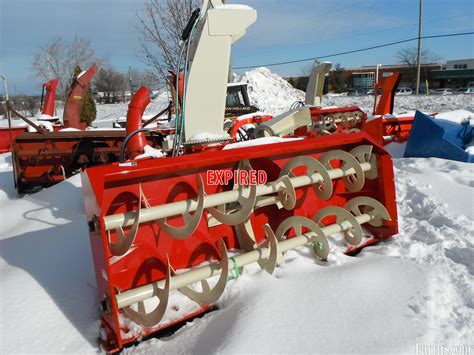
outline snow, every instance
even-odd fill
[[[264,137],[246,141],[234,143],[229,144],[224,147],[223,150],[227,150],[239,148],[256,146],[268,144],[273,144],[277,143],[288,142],[297,140],[301,140],[303,138],[297,137],[299,138],[291,138],[275,137],[271,136],[273,137]]]
[[[58,116],[52,116],[45,114],[40,113],[37,117],[37,120],[40,121],[54,121],[58,119]]]
[[[75,128],[69,127],[70,128],[65,128],[58,130],[61,132],[69,132],[76,131],[80,131],[80,130]]]
[[[474,228],[472,203],[474,171],[471,164],[435,159],[394,159],[400,233],[391,240],[378,246],[366,248],[357,258],[345,256],[340,236],[331,240],[331,254],[326,264],[315,261],[309,248],[303,247],[285,254],[286,263],[272,276],[258,270],[256,266],[246,267],[242,276],[230,281],[223,296],[218,302],[219,310],[193,321],[168,338],[149,340],[129,349],[125,353],[214,353],[283,352],[360,352],[412,352],[416,342],[427,344],[470,344],[474,325],[472,243]],[[0,157],[0,211],[2,228],[0,234],[0,268],[2,276],[1,319],[2,352],[69,352],[92,353],[98,351],[96,340],[99,328],[95,282],[79,176],[75,176],[55,186],[32,195],[18,198],[13,187],[11,172],[11,156],[3,153]],[[174,302],[187,303],[174,298]]]
[[[221,134],[212,133],[208,132],[202,132],[200,133],[195,134],[188,139],[188,142],[193,142],[210,141],[214,141],[225,140],[230,139],[230,135],[224,132]]]
[[[144,148],[144,153],[134,158],[137,160],[147,158],[161,158],[166,157],[166,153],[161,149],[156,149],[148,145],[147,144]]]
[[[250,102],[262,111],[268,112],[273,115],[280,113],[289,109],[293,102],[304,100],[305,94],[301,91],[294,88],[286,81],[278,75],[273,73],[267,68],[261,67],[245,73],[242,77],[236,77],[237,81],[246,82],[248,83],[248,91]]]
[[[53,127],[51,122],[47,121],[33,121],[36,125],[46,130],[46,131],[53,132]],[[33,126],[27,125],[27,130],[30,132],[35,132],[37,131]]]
[[[437,119],[441,119],[450,121],[461,124],[467,121],[469,121],[470,125],[474,125],[474,113],[470,111],[466,110],[454,110],[452,111],[448,111],[439,113],[436,117]]]
[[[14,119],[12,118],[11,122],[11,126],[14,127],[27,127],[27,124],[23,121],[19,119]],[[0,128],[7,128],[8,130],[8,119],[4,119],[0,120]]]
[[[148,340],[128,349],[124,353],[339,353],[414,353],[416,344],[472,344],[474,324],[474,255],[472,238],[474,234],[474,165],[441,159],[401,158],[404,146],[394,143],[386,147],[393,153],[399,224],[399,234],[387,242],[364,249],[356,258],[343,255],[344,245],[340,234],[330,238],[331,252],[327,263],[316,262],[309,247],[302,247],[285,254],[285,263],[270,276],[255,265],[246,267],[241,276],[230,281],[217,305],[219,309],[191,322],[167,338]],[[0,159],[0,310],[0,353],[98,353],[99,309],[80,178],[75,176],[52,187],[30,195],[18,197],[13,185],[11,154],[1,154]],[[259,69],[245,74],[252,89],[251,100],[264,110],[275,114],[289,108],[292,103],[303,96],[266,69]],[[462,95],[396,98],[395,106],[398,111],[419,109],[429,112],[455,109],[473,111],[473,103]],[[109,128],[113,120],[126,112],[127,104],[98,105],[99,123]],[[324,105],[358,104],[370,112],[372,97],[325,97]],[[170,302],[189,307],[194,304],[174,293]],[[448,112],[442,118],[457,120],[466,114]],[[154,102],[149,113],[161,110],[167,102]]]
[[[261,110],[269,113],[275,115],[289,109],[292,104],[296,101],[304,101],[305,93],[294,88],[286,81],[278,75],[273,73],[267,68],[262,67],[246,72],[241,76],[236,76],[236,80],[248,83],[249,96],[251,103],[257,106]],[[446,96],[438,95],[419,96],[413,95],[401,96],[395,95],[395,114],[401,114],[418,110],[430,113],[445,111],[454,108],[474,112],[474,101],[470,95],[450,95]],[[328,94],[323,97],[322,107],[360,106],[365,112],[371,113],[373,109],[374,96],[344,96],[340,94]]]

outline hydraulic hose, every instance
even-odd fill
[[[195,28],[197,23],[198,22],[194,21],[193,26],[188,37],[187,42],[186,54],[184,68],[184,77],[183,90],[182,105],[181,118],[179,124],[179,133],[175,132],[175,137],[177,134],[178,138],[176,149],[173,153],[173,157],[177,155],[179,150],[179,146],[181,145],[184,128],[185,120],[185,111],[187,91],[188,72],[189,56],[190,49],[192,41],[192,36],[195,30]],[[179,84],[179,78],[178,81]]]
[[[152,130],[149,128],[141,128],[134,131],[127,135],[122,144],[120,151],[119,161],[120,163],[124,163],[125,161],[125,149],[127,145],[131,138],[132,138],[137,134],[141,132],[144,132]]]

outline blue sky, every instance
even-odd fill
[[[418,0],[235,0],[230,2],[250,5],[258,10],[258,20],[233,48],[233,66],[255,65],[325,55],[409,38],[417,35]],[[41,81],[31,75],[31,64],[34,51],[56,35],[69,40],[77,35],[90,39],[98,57],[107,57],[118,70],[126,71],[130,65],[135,68],[145,68],[139,57],[135,13],[140,11],[145,0],[0,0],[0,74],[7,75],[12,93],[39,93]],[[470,31],[474,30],[474,0],[424,0],[424,35]],[[442,60],[474,57],[474,36],[424,40],[423,46],[433,52]],[[413,43],[325,59],[349,67],[367,65],[396,63],[395,53],[401,48],[417,44]],[[283,75],[299,75],[306,63],[289,65],[272,67],[271,70]]]

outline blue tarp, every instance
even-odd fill
[[[468,122],[460,124],[441,119],[435,119],[418,111],[416,111],[412,128],[405,152],[404,157],[435,157],[465,162],[474,162],[474,156],[467,153],[464,148],[473,141],[473,129]]]

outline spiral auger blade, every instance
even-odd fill
[[[132,320],[137,323],[150,328],[155,326],[160,323],[164,316],[167,308],[169,299],[170,289],[171,267],[169,261],[169,257],[168,259],[166,279],[165,284],[163,289],[159,289],[155,290],[155,295],[160,301],[159,305],[152,311],[147,313],[145,307],[144,302],[138,302],[138,311],[133,310],[130,306],[124,308],[125,314]]]
[[[237,201],[241,208],[227,212],[225,210],[226,205],[221,205],[217,207],[208,207],[207,210],[212,217],[222,224],[230,225],[234,226],[243,223],[247,220],[253,212],[256,201],[257,195],[257,185],[250,185],[249,189],[245,189],[243,186],[239,186],[239,197]],[[252,169],[250,164],[246,162],[242,168],[248,172]],[[244,196],[244,190],[250,190],[248,196]]]
[[[276,236],[277,240],[281,241],[285,239],[285,235],[289,230],[294,229],[297,236],[303,235],[302,230],[303,227],[307,228],[313,233],[314,237],[308,237],[308,242],[311,242],[315,255],[321,260],[327,260],[329,253],[329,244],[327,238],[325,234],[322,230],[319,225],[312,220],[308,218],[300,216],[291,216],[284,220],[279,226],[276,232]]]
[[[127,236],[121,226],[115,229],[118,240],[117,242],[110,242],[110,231],[108,231],[109,249],[113,256],[123,256],[129,251],[133,244],[137,236],[139,225],[140,212],[142,208],[142,199],[144,198],[142,190],[141,184],[139,184],[139,195],[138,208],[134,218],[133,223]]]
[[[207,305],[216,302],[224,292],[229,276],[229,265],[239,269],[253,262],[257,262],[262,270],[272,274],[278,265],[283,263],[283,255],[286,251],[308,244],[312,246],[315,256],[320,260],[327,260],[329,253],[329,246],[328,237],[333,234],[343,232],[347,242],[354,245],[361,242],[362,234],[361,224],[368,223],[374,226],[379,226],[384,221],[390,220],[390,216],[384,206],[373,198],[363,196],[354,198],[347,202],[344,208],[335,206],[330,206],[320,209],[313,219],[300,216],[291,216],[281,221],[275,233],[268,224],[264,225],[266,243],[251,246],[242,254],[229,258],[224,241],[220,238],[218,245],[221,256],[220,261],[177,274],[171,266],[168,258],[168,269],[166,279],[153,284],[142,286],[135,290],[130,290],[116,296],[119,307],[125,308],[125,313],[133,320],[145,326],[150,327],[156,326],[164,316],[168,300],[170,289],[177,289],[192,300],[202,305]],[[160,304],[151,313],[145,313],[141,298],[136,299],[138,294],[145,298],[148,293],[150,297],[157,296],[160,300]],[[202,282],[202,292],[194,291],[188,286],[196,282]],[[207,278],[219,275],[219,279],[213,288],[208,285]],[[138,312],[128,307],[131,302],[126,300],[129,296],[138,303]],[[326,225],[321,222],[328,216],[335,216],[335,223]],[[128,296],[129,291],[134,294]]]
[[[198,200],[197,207],[192,217],[187,210],[183,215],[185,221],[184,225],[180,227],[174,226],[167,224],[166,218],[157,221],[160,227],[166,234],[175,239],[182,240],[187,238],[194,233],[198,226],[201,220],[203,214],[204,208],[204,202],[205,198],[204,185],[202,178],[200,174],[198,174]],[[151,207],[148,203],[146,207]]]
[[[269,225],[265,223],[264,227],[266,236],[267,244],[268,242],[269,256],[265,259],[261,258],[257,261],[262,270],[264,270],[270,274],[274,274],[273,273],[275,269],[278,264],[278,259],[280,254],[278,251],[278,241],[273,231]]]
[[[363,214],[368,214],[373,218],[368,222],[371,226],[378,227],[382,226],[383,221],[390,221],[391,219],[390,215],[385,206],[378,201],[372,198],[364,196],[360,196],[352,199],[347,202],[344,207],[347,210],[351,211],[355,216],[359,216]]]
[[[378,177],[377,168],[377,162],[375,154],[373,154],[373,145],[360,145],[350,150],[350,154],[354,156],[360,164],[365,163],[370,163],[371,169],[365,172],[365,177],[370,180],[374,180]]]
[[[313,219],[320,227],[325,225],[321,222],[325,217],[332,216],[336,216],[336,224],[341,224],[344,222],[348,223],[351,226],[343,231],[346,242],[352,245],[358,245],[361,241],[363,236],[363,232],[361,226],[352,214],[346,209],[340,207],[334,206],[329,206],[322,209],[317,212]]]
[[[332,150],[322,155],[319,159],[327,169],[332,169],[331,161],[341,161],[342,165],[341,169],[344,171],[351,171],[351,174],[342,178],[347,189],[353,192],[360,191],[363,187],[365,183],[365,175],[362,169],[360,164],[355,157],[351,154],[345,151],[341,150]]]
[[[328,200],[332,196],[333,190],[332,180],[330,176],[326,167],[321,162],[314,158],[309,156],[298,156],[291,159],[285,164],[281,170],[280,174],[280,178],[284,176],[292,177],[296,176],[291,172],[296,168],[302,166],[308,167],[306,174],[310,176],[315,173],[319,173],[323,181],[313,184],[314,191],[318,197],[322,200]]]
[[[223,240],[221,238],[218,242],[218,246],[221,255],[221,259],[219,263],[221,272],[217,282],[212,289],[206,279],[201,281],[202,288],[202,292],[195,291],[189,287],[182,287],[178,290],[192,300],[202,305],[207,305],[215,303],[220,297],[223,293],[227,284],[228,277],[229,273],[228,260],[228,256],[227,249]],[[174,269],[172,269],[172,275],[175,276],[176,274]]]
[[[275,185],[280,183],[284,186],[278,189],[278,200],[279,198],[278,207],[283,208],[288,211],[293,210],[296,204],[296,192],[294,187],[290,179],[286,174],[275,181]]]

